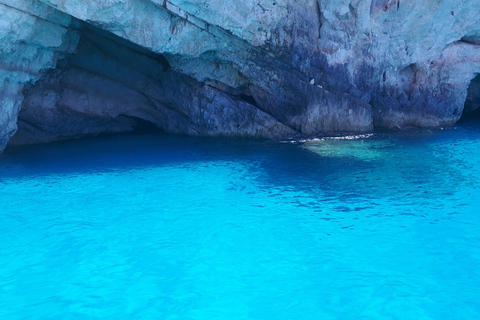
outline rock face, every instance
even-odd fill
[[[138,118],[148,121],[165,131],[195,135],[253,136],[274,137],[279,134],[285,136],[296,134],[292,129],[280,123],[274,118],[244,101],[240,94],[228,94],[173,70],[163,56],[151,53],[133,44],[121,44],[121,39],[105,34],[97,29],[83,25],[79,28],[80,38],[76,52],[65,56],[63,60],[59,61],[56,68],[46,73],[44,77],[24,90],[25,97],[18,119],[19,132],[12,138],[11,143],[16,144],[49,141],[105,132],[119,132],[132,130]]]
[[[369,131],[375,128],[396,128],[452,125],[461,117],[465,104],[468,111],[477,108],[479,99],[480,47],[480,0],[447,1],[431,0],[285,0],[273,1],[117,0],[101,1],[79,0],[0,0],[0,150],[10,139],[10,144],[36,143],[100,133],[132,130],[140,119],[152,123],[164,131],[195,135],[267,138]]]
[[[77,44],[78,37],[76,32],[68,27],[71,23],[72,19],[69,15],[63,14],[44,4],[30,1],[2,0],[0,4],[0,152],[17,129],[17,116],[23,100],[23,89],[25,84],[33,83],[40,78],[44,70],[54,68],[58,59],[66,52],[73,52]]]

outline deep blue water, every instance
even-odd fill
[[[480,125],[464,125],[451,129],[385,133],[339,139],[322,139],[294,142],[204,139],[155,134],[110,136],[44,145],[7,149],[0,160],[0,319],[293,319],[480,319]]]

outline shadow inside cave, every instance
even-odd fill
[[[136,117],[128,117],[136,121],[136,124],[132,127],[133,129],[132,133],[139,134],[146,134],[161,133],[165,133],[165,131],[164,130],[153,123],[149,121]]]
[[[466,101],[465,102],[464,109],[461,117],[458,123],[468,123],[473,121],[477,122],[480,121],[480,74],[477,74],[475,78],[471,82],[468,88]]]

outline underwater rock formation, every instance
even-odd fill
[[[478,102],[478,75],[480,71],[480,0],[448,2],[433,0],[306,0],[252,1],[112,0],[95,2],[87,0],[0,0],[0,150],[11,139],[10,144],[35,143],[101,133],[133,130],[138,121],[149,121],[163,131],[194,135],[267,138],[352,132],[365,132],[377,128],[399,129],[412,126],[420,127],[452,125],[461,117],[466,99],[469,111],[475,109]]]

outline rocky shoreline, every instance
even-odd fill
[[[8,144],[24,144],[45,142],[107,132],[131,131],[139,121],[146,121],[166,132],[203,136],[277,138],[298,135],[308,136],[346,132],[357,133],[368,132],[375,128],[396,129],[453,125],[467,111],[474,111],[480,103],[480,0],[451,2],[400,0],[368,0],[346,1],[332,0],[230,1],[134,0],[89,1],[85,0],[0,0],[0,151]]]

